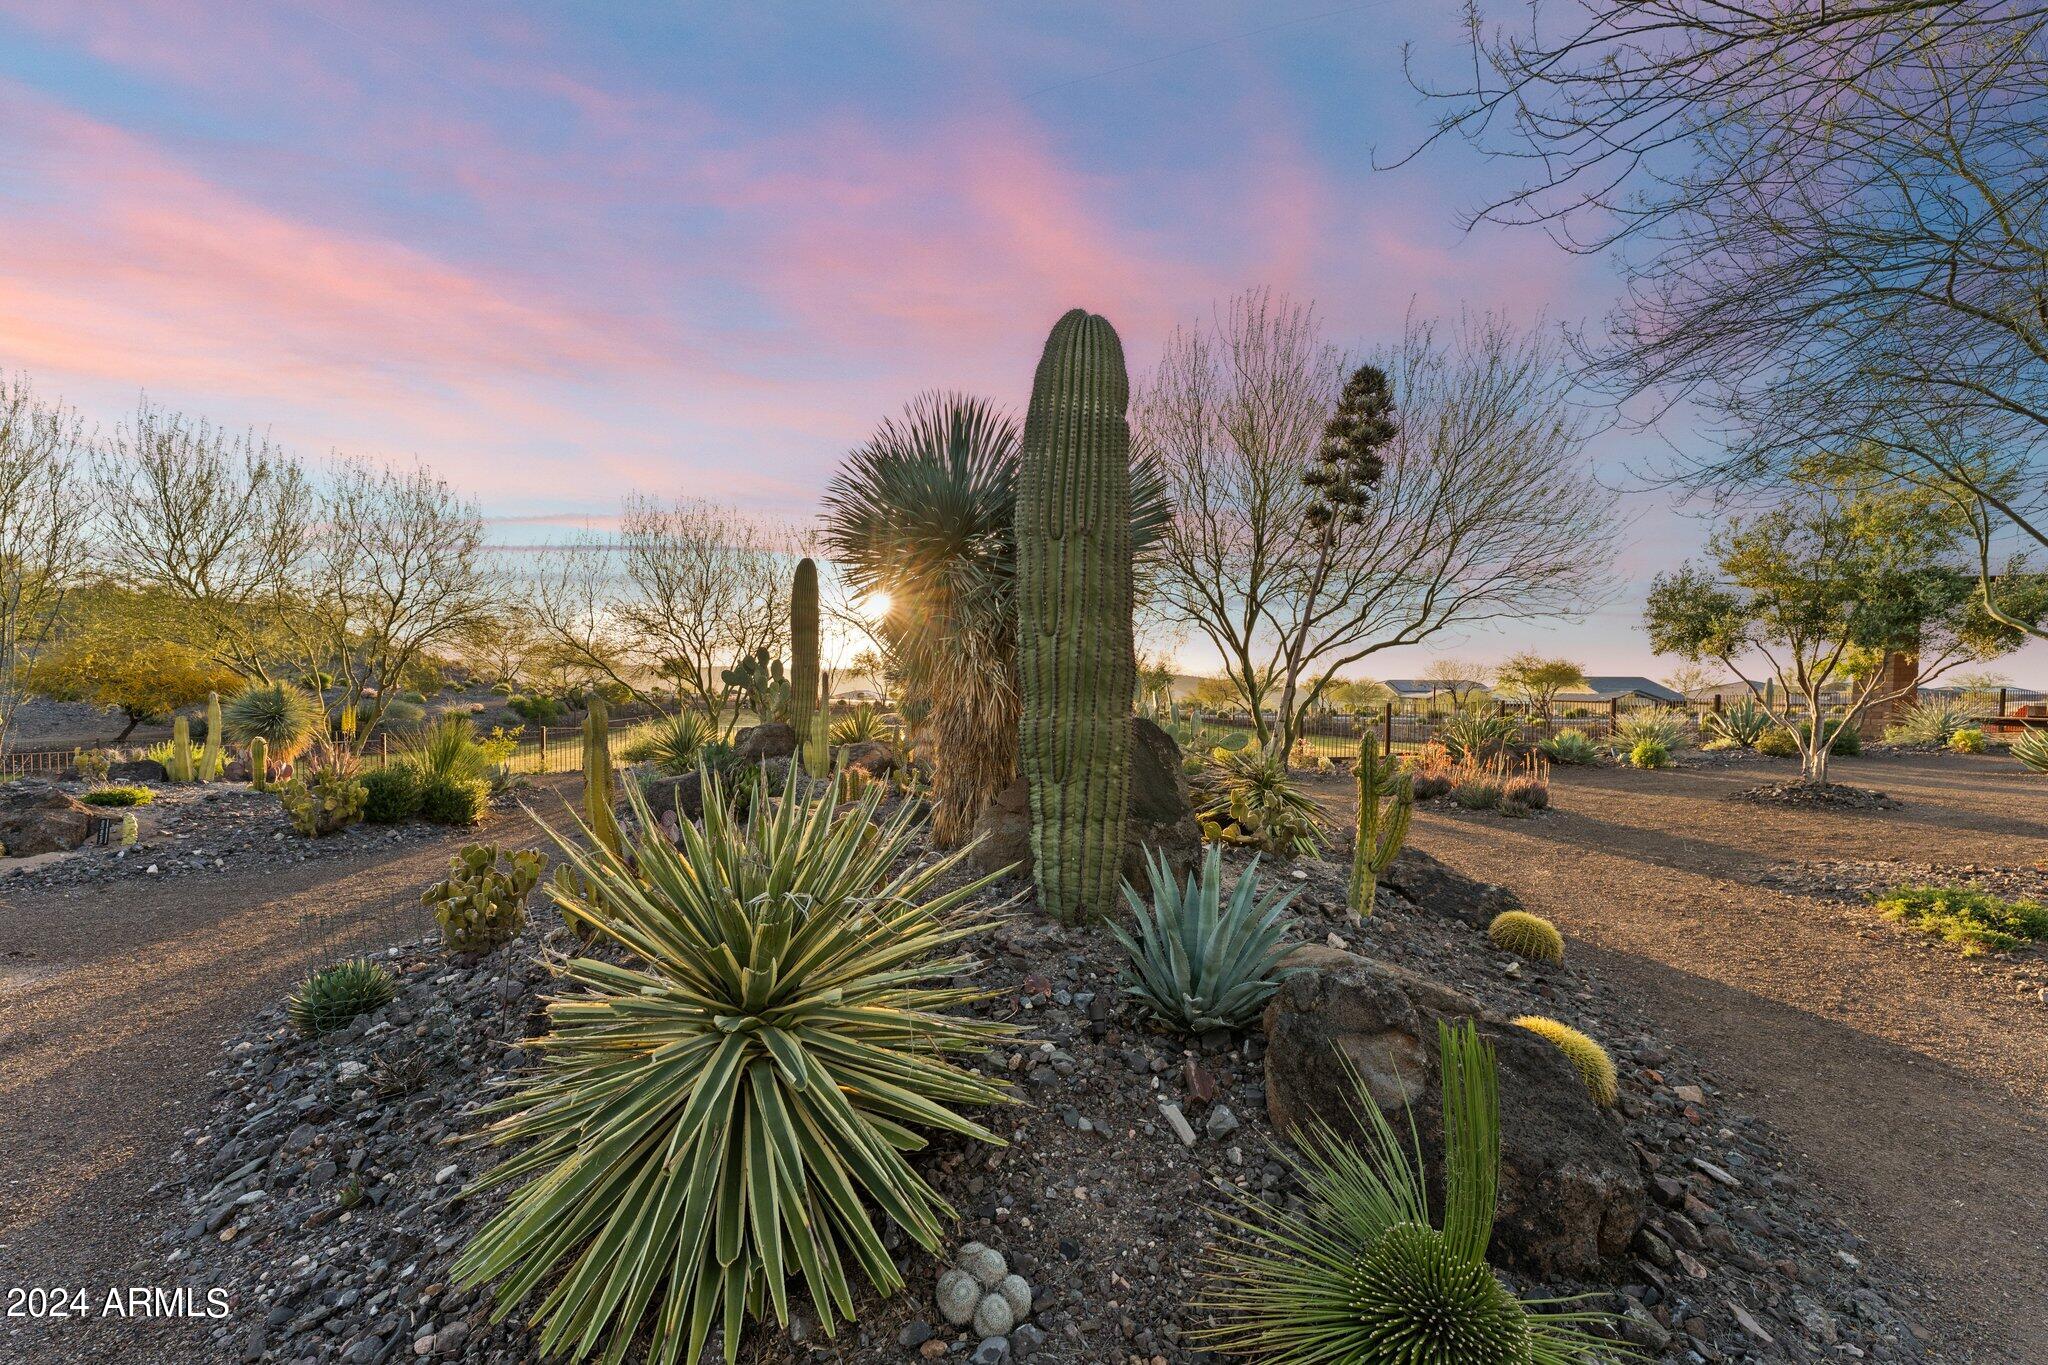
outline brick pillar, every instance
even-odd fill
[[[1918,653],[1893,651],[1886,654],[1881,669],[1881,677],[1875,693],[1881,697],[1894,692],[1898,694],[1889,701],[1877,701],[1867,708],[1859,725],[1859,734],[1866,740],[1877,739],[1888,725],[1909,707],[1917,703]]]

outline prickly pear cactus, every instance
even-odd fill
[[[1055,323],[1037,370],[1023,437],[1016,508],[1020,764],[1029,786],[1035,878],[1044,907],[1064,923],[1112,914],[1117,894],[1127,815],[1135,674],[1129,472],[1128,381],[1120,340],[1108,320],[1076,309]]]

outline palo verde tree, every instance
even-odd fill
[[[1968,530],[1953,504],[1930,490],[1903,484],[1876,491],[1847,478],[1817,474],[1778,507],[1732,519],[1709,538],[1707,565],[1691,563],[1654,581],[1644,616],[1654,649],[1693,661],[1714,660],[1740,679],[1799,747],[1804,782],[1826,784],[1834,727],[1854,724],[1862,711],[1904,693],[1877,664],[1891,651],[1917,654],[1920,684],[1966,662],[1991,658],[2016,646],[2020,635],[1983,614],[1973,578],[1957,552]]]
[[[1545,657],[1537,653],[1524,651],[1510,656],[1494,672],[1495,689],[1523,702],[1534,713],[1547,718],[1557,695],[1568,688],[1586,684],[1582,665],[1567,659]]]

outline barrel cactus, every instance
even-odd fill
[[[1563,937],[1553,924],[1543,917],[1517,910],[1509,910],[1497,915],[1489,926],[1488,937],[1494,945],[1502,950],[1530,960],[1553,964],[1562,963],[1566,951]]]
[[[1016,512],[1020,765],[1029,785],[1033,863],[1040,898],[1048,912],[1065,923],[1111,914],[1118,891],[1129,797],[1131,725],[1136,679],[1132,618],[1133,594],[1127,375],[1120,339],[1107,320],[1076,308],[1055,323],[1037,368],[1023,437]]]
[[[819,588],[817,567],[813,559],[805,557],[796,566],[790,599],[791,663],[789,678],[789,723],[800,738],[810,736],[815,711],[819,708],[820,626]]]
[[[1353,911],[1362,917],[1372,912],[1379,878],[1388,870],[1404,843],[1412,818],[1414,797],[1411,780],[1388,755],[1383,757],[1378,737],[1368,732],[1361,737],[1356,768],[1357,808],[1353,865],[1348,900]]]
[[[1602,1107],[1612,1106],[1618,1099],[1618,1083],[1616,1070],[1609,1055],[1601,1045],[1583,1032],[1550,1018],[1530,1015],[1514,1018],[1513,1024],[1546,1039],[1562,1051],[1578,1072],[1594,1102]]]

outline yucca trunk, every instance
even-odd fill
[[[1058,321],[1048,338],[1035,378],[1022,444],[1016,515],[1020,764],[1029,783],[1035,877],[1044,907],[1063,923],[1110,915],[1117,897],[1127,815],[1135,676],[1127,375],[1120,341],[1107,319],[1075,309]]]

